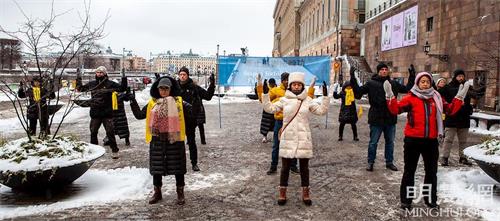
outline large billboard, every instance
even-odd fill
[[[381,50],[384,51],[398,48],[417,44],[417,33],[418,11],[418,5],[408,9],[382,21],[381,40]]]
[[[318,85],[324,81],[329,84],[331,58],[327,56],[286,57],[252,57],[230,56],[223,56],[218,59],[219,71],[219,85],[240,86],[254,86],[257,74],[261,74],[263,79],[275,78],[276,82],[280,82],[280,77],[283,72],[301,72],[305,74],[305,78],[306,84],[310,84],[313,77],[316,77]]]

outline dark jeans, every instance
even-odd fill
[[[357,128],[356,123],[350,123],[352,130],[353,134],[353,138],[357,138],[358,137],[357,134]],[[342,138],[343,136],[344,126],[345,128],[346,123],[342,123],[341,121],[339,128],[339,138]]]
[[[386,164],[392,164],[393,162],[394,141],[396,125],[388,125],[380,126],[370,125],[370,139],[368,149],[368,163],[374,163],[376,158],[376,154],[378,142],[382,133],[384,133],[385,145],[385,160]]]
[[[193,123],[186,123],[186,131],[187,143],[189,147],[190,158],[192,166],[193,165],[197,165],[198,160],[197,147],[195,138],[196,136],[195,135],[197,124]]]
[[[113,152],[118,152],[119,150],[117,146],[115,137],[114,133],[113,120],[112,118],[91,118],[90,125],[91,139],[91,143],[94,144],[98,145],[98,136],[97,138],[99,127],[100,129],[101,124],[103,124],[106,132],[106,136],[107,136],[109,140],[109,144],[112,151]]]
[[[205,134],[204,125],[205,124],[201,123],[197,125],[199,130],[200,135],[200,139],[202,143],[205,143],[206,142],[205,138]]]
[[[185,186],[185,183],[184,174],[177,174],[175,175],[176,185],[177,187],[181,187]],[[153,175],[153,185],[156,187],[161,187],[162,185],[162,175]]]
[[[292,165],[293,159],[286,158],[282,158],[282,165],[280,177],[280,186],[288,186],[288,182],[290,169],[291,165]],[[309,159],[299,159],[301,182],[301,187],[305,187],[309,186],[309,170],[308,165]]]
[[[405,136],[404,143],[404,170],[400,190],[400,198],[402,203],[411,204],[412,198],[407,196],[408,187],[414,187],[415,175],[420,155],[422,155],[425,173],[424,184],[431,184],[431,203],[436,203],[437,199],[437,173],[439,153],[438,147],[439,145],[437,139],[411,138]],[[429,202],[428,194],[424,195],[424,201]],[[419,187],[414,189],[419,193],[422,188]]]
[[[283,121],[281,120],[276,120],[274,126],[273,142],[272,151],[272,156],[271,167],[276,168],[277,168],[279,157],[279,148],[280,142],[278,137],[279,131],[283,125]],[[292,165],[293,167],[297,167],[297,159],[293,159]]]

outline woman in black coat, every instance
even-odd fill
[[[118,108],[117,110],[113,110],[113,124],[114,134],[119,136],[120,139],[125,139],[125,143],[127,147],[128,146],[130,145],[129,136],[130,138],[130,133],[128,125],[128,122],[125,109],[124,101],[129,101],[128,98],[128,94],[126,93],[120,93],[118,96]],[[106,135],[106,137],[102,140],[104,141],[104,145],[109,145],[109,140]]]
[[[351,124],[352,129],[353,133],[353,141],[359,141],[357,134],[357,129],[356,125],[358,118],[354,99],[355,99],[353,90],[349,81],[347,81],[343,84],[340,94],[335,89],[333,96],[336,99],[341,99],[341,106],[339,114],[339,120],[340,124],[339,129],[339,136],[338,141],[343,141],[343,131],[346,124]]]
[[[146,106],[141,110],[134,96],[130,96],[131,106],[134,116],[138,119],[146,119],[146,142],[150,143],[150,172],[153,176],[154,194],[148,203],[152,204],[156,203],[162,199],[161,191],[162,181],[162,176],[169,175],[175,175],[177,190],[177,204],[182,205],[185,203],[184,194],[184,175],[186,172],[185,135],[185,124],[184,119],[191,113],[191,105],[184,101],[179,95],[179,86],[173,78],[166,76],[158,79],[152,86],[150,93],[152,97]]]

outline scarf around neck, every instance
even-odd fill
[[[158,99],[157,98],[155,106],[151,109],[151,118],[149,122],[149,125],[151,133],[156,136],[168,136],[168,140],[171,144],[177,141],[181,141],[180,131],[181,131],[179,115],[179,111],[178,111],[175,98],[171,96],[167,97]]]
[[[442,137],[444,134],[442,115],[443,111],[443,104],[441,96],[432,86],[428,89],[421,90],[423,89],[418,88],[418,83],[421,77],[426,76],[430,78],[428,79],[432,79],[432,77],[429,73],[425,72],[421,72],[416,76],[415,83],[412,88],[411,91],[413,94],[421,99],[426,100],[432,98],[434,101],[436,105],[436,115],[438,130],[438,137]]]

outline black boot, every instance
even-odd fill
[[[394,171],[398,171],[398,169],[394,164],[390,163],[391,164],[386,164],[386,168],[391,170]]]
[[[184,186],[181,186],[177,187],[177,204],[180,205],[184,205],[185,203],[184,190]]]
[[[130,142],[128,137],[126,137],[125,140],[125,144],[126,146],[130,146]]]
[[[441,166],[449,166],[449,162],[447,157],[442,157],[441,160]]]
[[[155,185],[154,189],[154,193],[150,200],[149,199],[149,204],[155,204],[161,200],[162,200],[161,187],[156,187]]]
[[[465,157],[460,157],[459,162],[460,163],[467,166],[471,166],[473,164]]]
[[[192,166],[192,170],[195,171],[200,171],[200,168],[196,165],[198,164],[193,164]]]
[[[366,170],[372,172],[374,169],[374,164],[372,163],[368,163],[367,168],[366,166]]]
[[[265,173],[267,173],[267,175],[271,175],[277,173],[277,166],[271,166],[269,170]]]

